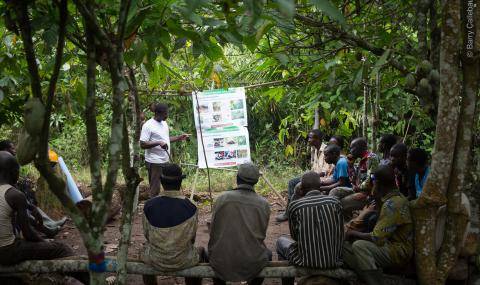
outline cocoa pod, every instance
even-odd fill
[[[32,136],[36,136],[40,134],[42,130],[44,122],[45,112],[45,108],[39,98],[31,98],[24,104],[24,123],[26,131]]]
[[[418,95],[421,97],[425,97],[429,96],[432,92],[432,88],[430,84],[429,83],[428,79],[424,78],[422,78],[418,84],[416,91],[417,95]]]
[[[428,76],[433,67],[431,63],[427,60],[424,60],[417,65],[416,73],[418,78],[424,78]]]
[[[410,73],[406,75],[405,82],[405,86],[407,89],[411,89],[411,90],[415,89],[416,85],[416,80],[414,75]]]
[[[19,137],[18,144],[16,150],[17,150],[16,155],[18,163],[23,166],[33,161],[38,151],[39,139],[37,136],[31,136],[27,131],[23,130]]]
[[[428,79],[432,85],[435,85],[439,83],[440,81],[440,75],[438,71],[439,70],[433,69],[429,72]]]

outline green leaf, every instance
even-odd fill
[[[377,73],[386,63],[390,54],[391,50],[389,49],[387,49],[377,61],[370,74],[370,77],[373,78],[375,77]]]
[[[362,80],[363,76],[363,67],[364,66],[360,67],[356,74],[353,84],[354,89],[355,88],[359,86]]]
[[[289,18],[293,18],[293,17],[295,13],[295,4],[293,0],[277,0],[278,5],[280,13],[284,15],[285,17]]]
[[[287,145],[285,149],[285,155],[288,156],[293,155],[294,151],[293,147],[291,145]]]
[[[282,64],[286,66],[288,64],[289,60],[288,56],[286,54],[282,53],[277,53],[274,55],[277,60]]]
[[[320,106],[321,104],[322,108],[327,109],[327,110],[331,108],[331,107],[330,103],[322,101],[321,103],[320,101]]]
[[[257,31],[255,38],[255,39],[258,43],[266,32],[267,33],[274,25],[272,22],[268,21],[265,21],[267,22],[263,23]]]
[[[345,25],[346,23],[345,19],[341,12],[328,0],[310,0],[315,6],[315,7],[323,12],[329,17],[334,20],[338,21],[340,24]]]

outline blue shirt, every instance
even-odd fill
[[[332,177],[335,182],[338,182],[341,177],[343,177],[347,182],[347,184],[343,186],[347,187],[351,187],[351,184],[349,180],[348,171],[348,163],[346,158],[344,157],[339,157],[341,158],[337,161]]]
[[[423,188],[428,177],[430,169],[427,167],[424,174],[423,178],[420,181],[419,176],[419,175],[417,172],[415,175],[415,182],[416,198],[418,198],[422,192],[423,190]]]

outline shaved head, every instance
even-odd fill
[[[19,171],[20,167],[16,159],[10,152],[4,151],[0,151],[0,183],[6,183],[12,185],[16,184],[19,176]]]

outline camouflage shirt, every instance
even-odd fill
[[[388,250],[392,261],[399,265],[404,264],[410,260],[413,255],[413,227],[408,200],[395,189],[382,198],[382,204],[379,217],[376,225],[371,234],[374,241],[378,246],[385,246]]]

